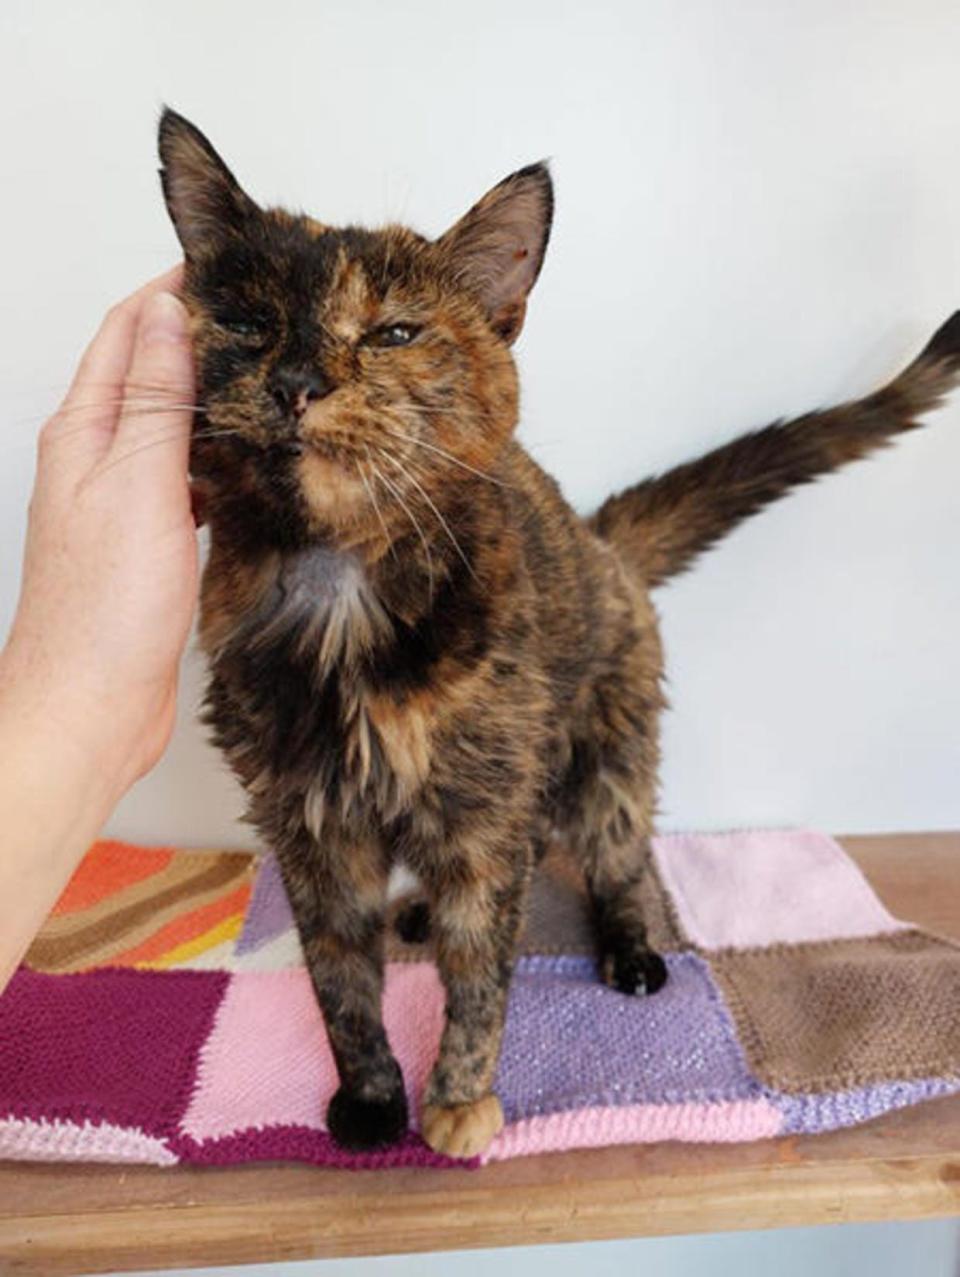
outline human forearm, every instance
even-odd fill
[[[66,400],[41,430],[19,603],[0,666],[0,992],[82,856],[124,791],[161,757],[174,722],[178,667],[196,602],[197,550],[188,479],[188,455],[193,402],[193,370],[186,311],[165,288],[177,285],[179,272],[168,273],[111,310],[83,358]]]
[[[85,852],[125,788],[119,762],[73,719],[74,709],[62,705],[57,709],[51,691],[13,679],[0,654],[0,819],[0,993]]]

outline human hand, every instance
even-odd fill
[[[169,290],[179,283],[179,269],[156,280],[111,310],[84,356],[64,403],[41,430],[19,605],[7,645],[0,655],[0,688],[22,713],[63,735],[102,768],[118,796],[160,758],[173,728],[179,662],[196,605],[197,545],[188,484],[188,457],[193,395],[193,366],[186,311]]]

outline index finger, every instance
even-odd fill
[[[183,268],[180,264],[149,282],[123,301],[111,308],[82,358],[60,411],[70,409],[71,429],[86,424],[92,427],[108,427],[111,434],[119,412],[119,402],[132,355],[138,320],[145,301],[158,291],[177,291],[182,283]]]

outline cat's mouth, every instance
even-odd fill
[[[243,490],[256,502],[259,493],[271,494],[271,503],[292,499],[295,488],[299,490],[303,503],[321,524],[343,526],[355,522],[369,498],[363,479],[364,459],[362,447],[355,441],[331,432],[293,430],[288,426],[266,441],[256,441],[236,435],[225,439],[197,441],[192,458],[192,474],[197,494],[195,517],[203,521],[216,493],[229,491],[234,497]]]
[[[345,470],[356,469],[360,456],[359,450],[353,442],[330,433],[322,434],[284,427],[266,442],[262,442],[254,449],[271,470],[289,471],[305,459],[313,458]]]
[[[306,437],[300,436],[297,441],[300,447],[301,454],[312,453],[330,462],[348,466],[356,460],[356,449],[346,441],[331,435],[311,435]]]

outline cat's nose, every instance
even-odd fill
[[[331,392],[334,387],[321,372],[314,370],[293,370],[280,368],[274,375],[271,386],[273,397],[282,411],[298,419],[303,416],[310,402],[323,398]]]

